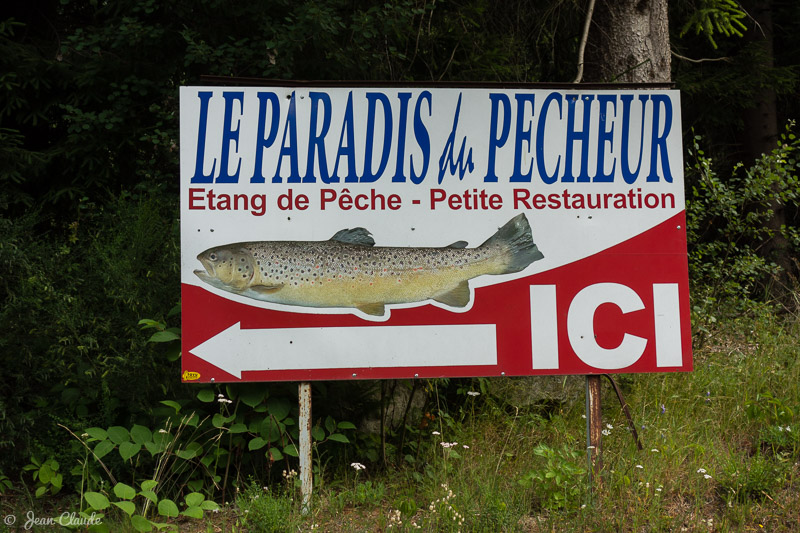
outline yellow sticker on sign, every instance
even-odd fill
[[[201,377],[199,372],[191,372],[187,370],[183,372],[182,376],[182,380],[185,381],[192,381],[197,380]]]

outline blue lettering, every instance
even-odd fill
[[[609,121],[607,111],[609,102],[613,107],[613,113],[616,114],[616,95],[604,94],[598,94],[599,112],[598,138],[597,157],[597,165],[596,174],[592,181],[595,182],[612,182],[616,165],[616,160],[612,160],[612,166],[610,171],[607,175],[604,170],[605,164],[605,144],[608,143],[610,151],[613,155],[613,131],[614,123],[612,119],[611,124],[611,128],[606,132],[606,125]]]
[[[257,96],[259,100],[258,128],[257,130],[258,134],[255,152],[255,162],[254,173],[250,181],[252,183],[264,183],[265,179],[263,172],[263,159],[264,151],[272,145],[276,139],[280,114],[280,106],[278,96],[272,92],[259,92]],[[270,130],[266,137],[264,137],[266,126],[267,104],[271,103],[272,115],[270,122]]]
[[[208,113],[209,101],[212,95],[212,91],[202,91],[197,93],[200,100],[200,117],[199,121],[195,173],[191,179],[191,183],[212,183],[216,165],[216,160],[213,161],[210,174],[206,175],[203,173]]]
[[[365,150],[364,169],[361,177],[360,182],[365,183],[371,183],[377,180],[383,173],[387,165],[391,147],[392,137],[392,122],[391,105],[387,96],[382,93],[367,93],[366,96],[368,101],[367,120],[367,128]],[[373,148],[375,133],[375,124],[376,102],[380,101],[382,105],[384,113],[384,127],[383,146],[380,161],[378,168],[374,173],[372,170]]]
[[[495,172],[496,149],[503,146],[507,140],[510,129],[510,100],[505,94],[493,93],[489,95],[491,103],[490,134],[489,140],[487,173],[484,178],[484,182],[497,182],[498,178]],[[499,109],[501,102],[503,109],[503,121],[502,132],[497,133]]]
[[[556,182],[561,160],[561,155],[559,155],[556,163],[556,167],[552,175],[548,175],[545,165],[544,146],[546,119],[550,104],[554,101],[558,103],[559,117],[562,118],[562,95],[556,91],[547,96],[540,111],[540,115],[537,127],[536,142],[536,160],[538,172],[542,181],[546,184],[552,184]]]
[[[329,130],[331,122],[331,102],[330,97],[327,93],[321,92],[310,92],[309,97],[311,101],[311,111],[308,148],[306,174],[303,179],[303,183],[313,183],[317,180],[314,174],[314,166],[315,154],[317,154],[319,163],[319,173],[321,181],[325,183],[330,183],[338,180],[338,178],[330,179],[328,172],[324,142],[324,139]],[[323,111],[322,126],[319,133],[316,132],[318,119],[319,105],[322,101]]]
[[[535,95],[523,93],[514,95],[517,102],[517,111],[516,130],[514,152],[513,172],[510,178],[510,182],[530,182],[533,168],[533,162],[531,161],[529,169],[526,173],[522,173],[522,147],[523,141],[527,141],[528,147],[528,154],[532,153],[531,137],[532,127],[527,130],[523,129],[523,121],[525,106],[526,103],[530,103],[533,110]]]
[[[282,183],[282,178],[280,175],[281,166],[284,157],[289,157],[290,167],[290,175],[287,180],[287,183],[300,183],[300,177],[298,167],[297,140],[296,113],[295,92],[293,91],[291,97],[282,140],[281,147],[278,157],[278,162],[275,174],[272,179],[272,183]],[[287,147],[287,136],[288,135],[290,144]]]
[[[628,159],[629,155],[630,122],[631,120],[631,103],[634,95],[620,95],[622,106],[622,130],[621,145],[620,149],[621,153],[621,165],[620,167],[624,181],[629,184],[633,184],[636,181],[641,165],[643,150],[644,126],[644,114],[646,106],[646,102],[649,98],[649,95],[638,95],[642,105],[642,114],[639,151],[639,158],[635,170],[631,171]]]
[[[430,139],[429,134],[421,118],[421,105],[424,100],[427,101],[429,110],[428,117],[432,115],[432,96],[430,91],[423,91],[420,95],[415,106],[414,121],[414,134],[423,154],[423,167],[419,175],[416,173],[415,168],[413,154],[410,159],[411,181],[415,184],[421,183],[426,175],[430,160]]]
[[[399,127],[397,145],[397,149],[396,168],[395,173],[392,179],[393,182],[406,182],[406,177],[404,171],[405,154],[406,132],[407,127],[408,103],[412,93],[402,92],[397,95],[400,102],[400,108]]]
[[[239,91],[236,92],[224,92],[225,106],[222,137],[222,144],[220,160],[220,174],[216,179],[216,183],[237,183],[241,166],[241,158],[237,164],[236,170],[233,175],[229,174],[229,156],[231,141],[234,145],[234,150],[238,151],[239,127],[237,118],[237,124],[235,128],[233,126],[233,102],[239,100],[240,109],[243,113],[244,92]]]
[[[671,101],[667,95],[659,94],[653,94],[651,100],[653,104],[652,135],[651,150],[651,164],[650,173],[646,180],[649,182],[655,182],[659,181],[659,176],[656,169],[658,157],[660,152],[664,180],[671,183],[673,180],[670,168],[666,143],[669,134],[671,129],[672,119],[672,108]],[[665,123],[664,130],[660,136],[657,132],[660,120],[660,110],[662,102],[664,106],[665,116]]]
[[[345,177],[345,182],[357,182],[357,177],[355,163],[355,147],[352,90],[348,96],[338,147],[333,174],[338,182],[338,171],[340,158],[347,157],[347,167],[348,171]],[[346,145],[343,143],[346,139]]]
[[[576,141],[581,141],[580,170],[576,180],[579,182],[589,182],[588,168],[589,132],[591,105],[594,95],[584,95],[580,97],[583,102],[583,129],[579,132],[575,130],[575,111],[576,103],[578,99],[578,95],[569,95],[567,99],[568,106],[567,129],[565,159],[565,169],[564,174],[561,179],[562,182],[573,182],[575,177],[572,173],[573,148]]]

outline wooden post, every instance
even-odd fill
[[[302,503],[302,513],[307,515],[310,511],[310,506],[313,484],[312,466],[311,429],[312,422],[311,409],[311,384],[308,382],[301,382],[298,389],[299,397],[299,450],[300,472]]]
[[[587,452],[590,478],[593,489],[599,488],[602,484],[602,479],[600,475],[602,468],[602,449],[601,445],[602,433],[601,400],[601,376],[597,375],[586,375],[586,416],[587,438]]]

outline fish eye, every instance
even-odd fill
[[[212,261],[216,261],[217,259],[217,255],[215,253],[211,253],[210,255],[209,253],[209,259]]]

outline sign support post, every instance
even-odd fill
[[[599,474],[602,468],[602,449],[601,445],[602,435],[601,394],[601,375],[586,375],[586,416],[587,438],[587,455],[589,470],[589,474],[593,489],[596,489],[602,486],[602,479]]]
[[[312,463],[311,432],[312,419],[311,412],[311,384],[308,382],[301,382],[298,387],[299,401],[299,451],[300,471],[302,502],[302,513],[307,515],[310,511],[310,506],[313,484]]]

